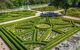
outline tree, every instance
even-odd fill
[[[62,0],[53,0],[53,5],[58,9],[60,5],[59,5],[61,1]]]
[[[68,2],[68,0],[63,0],[61,5],[59,6],[64,9],[64,15],[66,15],[66,13],[70,6]]]
[[[72,0],[72,6],[76,6],[77,0]]]
[[[63,8],[64,9],[64,13],[66,16],[66,13],[70,6],[68,1],[70,0],[54,0],[54,6],[58,8]]]

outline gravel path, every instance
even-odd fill
[[[80,20],[80,18],[68,16],[62,16],[63,18],[67,18],[76,20]]]
[[[6,44],[0,36],[0,50],[10,50],[10,49]]]

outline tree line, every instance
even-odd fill
[[[49,6],[53,6],[53,5],[58,8],[60,7],[64,8],[67,7],[68,9],[68,6],[73,6],[71,5],[76,6],[77,3],[78,5],[78,1],[80,5],[80,0],[0,0],[0,8],[14,8],[27,5],[38,4],[48,4]]]
[[[26,5],[39,4],[47,4],[48,2],[48,0],[0,0],[0,8],[13,8],[22,6]]]

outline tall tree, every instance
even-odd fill
[[[64,9],[64,15],[66,15],[66,13],[70,6],[68,0],[61,0],[60,5],[60,7]]]
[[[76,4],[78,0],[72,0],[72,6],[76,6]]]
[[[61,0],[53,0],[53,4],[58,10],[59,7],[59,3],[60,5]]]
[[[54,4],[53,5],[58,9],[59,8],[63,8],[65,12],[64,14],[66,15],[66,13],[69,8],[69,4],[68,0],[54,0],[53,2]]]

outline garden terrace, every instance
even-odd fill
[[[0,22],[4,22],[5,21],[18,19],[31,16],[34,16],[36,12],[31,11],[27,10],[23,10],[19,11],[9,12],[0,13]]]
[[[76,23],[71,20],[65,21],[67,20],[64,20],[60,17],[38,17],[30,19],[17,22],[1,26],[0,29],[0,31],[3,33],[0,33],[5,35],[5,37],[7,37],[6,41],[9,40],[9,42],[13,45],[9,46],[13,49],[13,47],[16,49],[31,50],[32,50],[39,47],[40,49],[41,50],[49,50],[56,46],[57,45],[61,42],[68,38],[74,34],[79,31],[79,27],[76,27],[75,23],[76,24],[80,25],[80,24],[76,22]]]

